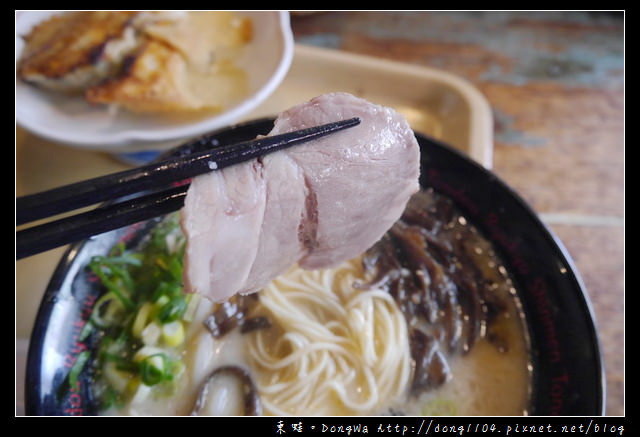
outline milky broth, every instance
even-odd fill
[[[512,416],[525,415],[529,407],[530,393],[530,364],[528,346],[522,331],[522,324],[519,320],[511,318],[504,322],[511,335],[509,337],[509,349],[506,353],[498,351],[493,344],[485,340],[479,341],[467,355],[454,357],[449,361],[452,377],[448,382],[437,388],[426,392],[417,397],[410,397],[403,405],[390,405],[390,411],[396,413],[401,412],[408,415],[451,416],[457,415],[466,416]]]

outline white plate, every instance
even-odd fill
[[[285,76],[292,62],[294,45],[288,11],[263,11],[255,12],[243,11],[237,13],[252,18],[254,37],[237,64],[247,72],[250,91],[248,97],[225,111],[212,116],[135,114],[125,111],[114,112],[105,107],[92,106],[81,97],[73,98],[44,91],[16,79],[16,121],[24,128],[47,139],[73,146],[115,152],[165,148],[185,140],[233,123],[262,103],[278,86]],[[51,16],[54,12],[21,12],[16,15],[16,64],[24,44],[21,36],[27,35],[34,25]]]

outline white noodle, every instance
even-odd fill
[[[276,279],[260,293],[260,307],[274,323],[275,330],[257,331],[251,334],[248,352],[265,413],[276,415],[341,415],[374,413],[385,405],[406,396],[411,373],[411,362],[406,323],[403,315],[389,294],[380,290],[359,290],[352,285],[363,278],[359,260],[353,260],[333,269],[318,271],[307,271],[296,268]]]

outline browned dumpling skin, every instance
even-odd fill
[[[137,13],[116,11],[80,11],[55,15],[34,27],[32,31],[24,37],[25,44],[17,68],[17,76],[27,82],[55,90],[70,93],[82,93],[87,87],[95,85],[116,72],[124,58],[139,45],[132,34],[131,24]]]

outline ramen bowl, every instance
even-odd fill
[[[451,147],[421,134],[415,133],[421,148],[421,186],[449,198],[491,243],[501,258],[514,283],[524,316],[529,348],[530,386],[526,411],[530,415],[594,416],[604,414],[604,367],[595,321],[588,295],[570,257],[562,244],[539,219],[534,211],[511,189],[492,173]],[[67,383],[69,372],[78,356],[89,347],[81,333],[93,306],[101,291],[83,272],[92,256],[105,254],[120,241],[134,246],[155,227],[156,219],[129,227],[99,235],[72,246],[61,260],[51,279],[38,312],[30,343],[27,366],[25,402],[27,415],[50,415],[97,414],[96,405],[91,389],[92,380],[88,372],[83,371],[76,375],[77,383],[73,388]],[[171,154],[189,153],[211,142],[222,145],[246,140],[268,133],[273,125],[273,119],[261,119],[222,129],[173,150]]]

